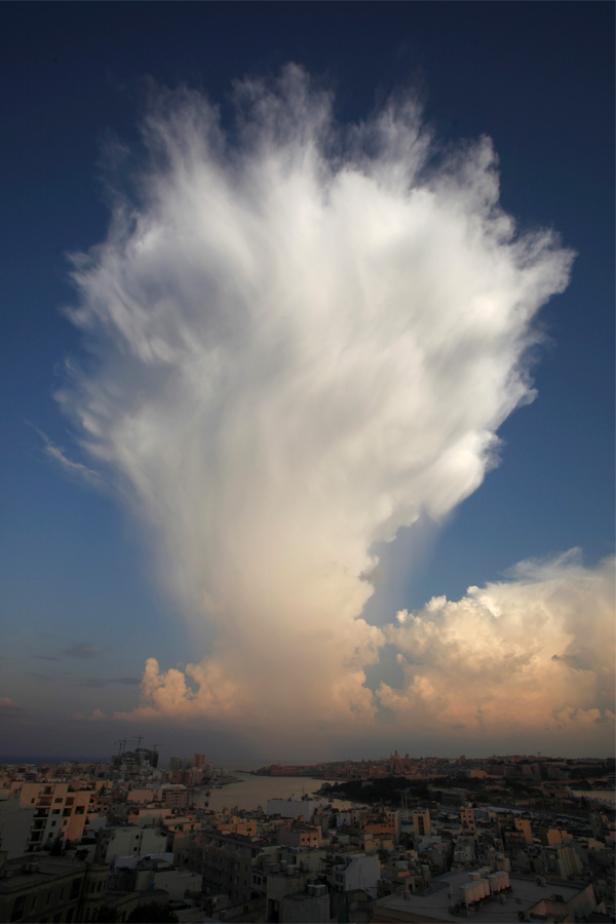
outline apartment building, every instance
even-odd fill
[[[23,858],[5,862],[1,870],[0,883],[0,921],[15,922],[68,922],[94,920],[99,908],[103,903],[107,869],[105,865],[92,865],[65,857],[41,856],[25,862]]]
[[[476,821],[474,808],[469,804],[465,804],[460,808],[459,813],[460,821],[463,831],[474,834],[476,830]]]
[[[105,859],[108,864],[114,863],[117,857],[141,857],[151,854],[165,853],[167,846],[167,835],[159,830],[154,828],[130,826],[118,826],[105,829],[102,833],[106,841]]]
[[[0,801],[0,823],[1,847],[9,859],[22,856],[27,852],[31,839],[31,833],[36,809],[22,806],[19,801],[18,794]]]
[[[223,835],[213,831],[208,835],[203,852],[203,889],[208,895],[227,894],[233,903],[242,903],[250,900],[253,890],[253,861],[260,851],[262,845],[257,841],[235,835]]]
[[[67,782],[45,782],[41,783],[24,783],[19,793],[20,806],[27,808],[34,808],[34,813],[30,837],[27,848],[28,852],[47,849],[57,841],[78,842],[83,838],[88,822],[96,817],[97,795],[95,789],[73,790]]]
[[[425,809],[412,811],[411,818],[412,830],[415,835],[422,837],[431,833],[431,818],[429,810]]]

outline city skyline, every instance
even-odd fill
[[[172,757],[164,768],[156,751],[122,742],[112,761],[44,766],[0,765],[0,828],[2,835],[0,921],[34,921],[42,916],[65,921],[132,922],[224,921],[293,922],[299,919],[325,924],[342,919],[375,922],[435,920],[456,922],[462,914],[487,922],[551,916],[613,921],[614,758],[567,760],[549,758],[413,759],[396,753],[381,761],[321,765],[315,768],[264,767],[255,773],[227,772],[216,767],[202,751],[185,758]]]
[[[3,549],[2,756],[107,755],[110,742],[137,734],[175,754],[199,742],[222,763],[301,762],[389,753],[611,755],[614,741],[613,90],[613,7],[600,4],[409,4],[378,9],[372,6],[146,5],[5,7],[5,94],[12,85],[6,158],[9,220],[4,364]]]

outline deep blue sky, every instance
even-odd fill
[[[397,87],[418,87],[425,101],[427,116],[445,141],[489,133],[501,158],[502,203],[525,226],[552,225],[578,254],[569,290],[543,309],[542,324],[549,337],[535,371],[538,399],[506,422],[502,464],[435,539],[432,553],[395,592],[401,605],[419,605],[431,593],[461,594],[467,585],[495,578],[520,559],[580,546],[590,564],[613,550],[614,140],[614,5],[607,3],[433,3],[224,4],[176,3],[3,4],[0,10],[3,210],[2,337],[1,575],[4,652],[2,694],[23,702],[24,729],[6,750],[32,750],[41,739],[35,710],[42,694],[58,707],[75,697],[95,705],[97,692],[82,686],[83,678],[138,677],[145,656],[158,651],[168,665],[190,658],[189,642],[150,578],[136,534],[112,502],[71,481],[45,457],[35,427],[44,430],[60,445],[69,446],[67,428],[52,399],[64,355],[80,350],[76,333],[58,312],[71,298],[65,254],[91,246],[105,235],[107,217],[99,167],[102,148],[110,135],[134,141],[149,76],[172,87],[183,81],[203,88],[215,99],[224,99],[234,78],[274,72],[293,59],[334,86],[340,119],[360,118]],[[60,654],[74,643],[86,643],[102,650],[90,658]],[[106,686],[108,702],[124,702],[129,685]]]

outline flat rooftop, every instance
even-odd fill
[[[454,915],[449,910],[449,891],[451,886],[454,890],[471,880],[468,870],[444,875],[435,879],[428,893],[411,895],[408,899],[397,896],[388,896],[378,900],[374,907],[374,921],[380,921],[379,910],[384,911],[384,920],[396,920],[396,914],[400,921],[445,922],[460,922],[467,919],[462,915]],[[561,896],[567,901],[579,892],[579,888],[552,884],[539,885],[533,880],[511,878],[511,891],[502,893],[502,900],[497,897],[489,899],[480,904],[472,913],[472,920],[481,924],[515,924],[519,921],[518,912],[527,910],[539,901],[557,894]]]
[[[52,882],[66,876],[85,873],[86,863],[73,858],[49,856],[38,854],[28,854],[27,856],[8,861],[4,868],[5,877],[0,880],[0,894],[5,894]],[[27,866],[31,866],[32,872],[25,871]]]

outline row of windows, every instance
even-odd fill
[[[86,922],[95,921],[98,919],[99,911],[99,906],[94,908],[86,911],[83,916],[83,921]],[[122,912],[118,911],[118,920],[121,922],[125,922],[127,919],[130,913],[129,911],[124,911]]]
[[[73,879],[71,883],[59,888],[42,891],[32,894],[23,894],[17,897],[14,901],[10,918],[11,922],[21,920],[28,906],[30,912],[37,910],[41,910],[68,900],[73,901],[79,897],[81,889],[82,879],[80,878]]]
[[[74,920],[75,908],[71,908],[67,910],[65,917],[63,917],[64,912],[61,911],[49,918],[41,918],[39,924],[59,924],[64,921],[68,924]]]
[[[65,816],[69,816],[72,814],[81,815],[85,814],[86,806],[84,805],[73,806],[73,800],[67,800],[66,806],[61,810]],[[49,810],[43,807],[37,809],[36,816],[45,816],[48,814]],[[61,808],[53,808],[50,812],[54,815],[60,814]],[[61,798],[54,801],[57,803],[62,802]],[[35,803],[34,799],[30,802]]]
[[[30,896],[26,894],[19,896],[14,903],[11,916],[11,921],[16,921],[23,917],[25,910],[29,906],[29,912],[42,910],[46,908],[68,900],[73,901],[80,896],[82,881],[81,877],[71,881],[70,887],[67,885],[60,889],[41,891]],[[88,893],[102,893],[104,882],[101,880],[88,883]],[[72,919],[67,917],[67,921]]]

